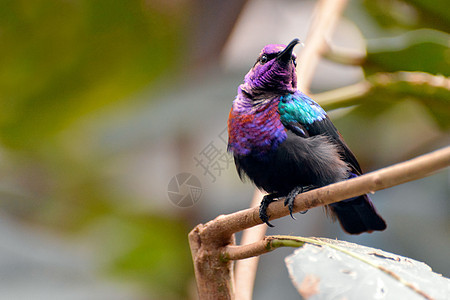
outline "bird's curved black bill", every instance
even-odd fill
[[[294,47],[299,43],[300,43],[300,40],[296,38],[297,39],[292,40],[281,53],[277,56],[277,60],[281,62],[287,63],[291,60]]]

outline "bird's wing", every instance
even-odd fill
[[[307,137],[319,135],[324,135],[329,137],[331,141],[338,145],[341,151],[342,159],[348,163],[352,170],[356,175],[360,175],[362,172],[359,164],[354,155],[344,141],[341,135],[320,105],[318,104],[306,95],[300,92],[296,92],[295,94],[289,94],[280,98],[279,111],[281,120],[287,129],[302,137]]]

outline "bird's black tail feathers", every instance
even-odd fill
[[[386,229],[386,224],[382,217],[377,212],[370,199],[367,195],[360,196],[331,204],[330,207],[339,221],[343,229],[350,234],[359,234],[363,232],[371,232],[375,230],[380,231]]]

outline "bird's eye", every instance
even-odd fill
[[[296,58],[293,58],[293,63],[296,68],[297,65]]]
[[[268,59],[267,55],[263,54],[260,58],[261,65],[262,64],[263,64],[267,62],[268,60]]]

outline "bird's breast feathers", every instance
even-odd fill
[[[287,137],[286,129],[280,119],[278,108],[279,99],[275,99],[264,105],[264,109],[259,108],[255,110],[241,110],[231,109],[228,121],[228,131],[229,137],[228,150],[237,156],[254,155],[262,157],[269,152],[276,149]]]

